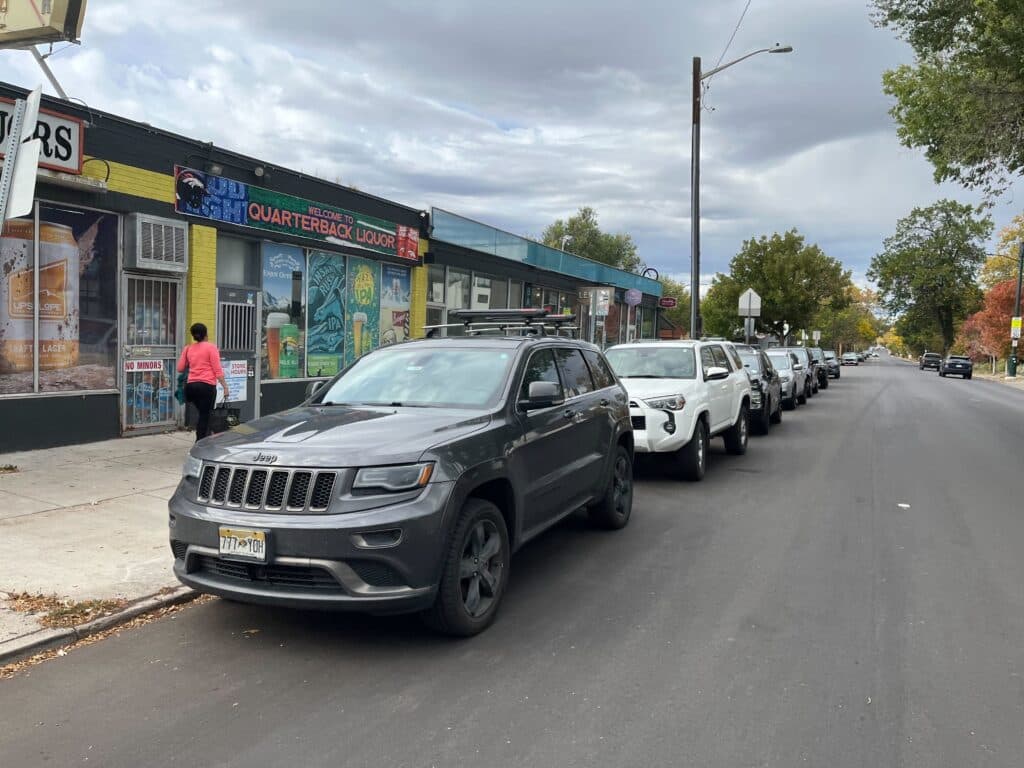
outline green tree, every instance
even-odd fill
[[[1000,230],[995,254],[989,256],[981,270],[980,283],[987,291],[1008,280],[1016,280],[1017,276],[1021,244],[1024,243],[1024,214],[1019,214],[1013,218],[1009,224]]]
[[[811,327],[822,332],[821,346],[843,351],[859,348],[872,344],[880,334],[883,325],[876,314],[878,310],[876,296],[872,291],[851,285],[847,291],[847,304],[837,309],[827,302],[812,320]]]
[[[782,234],[775,234],[745,241],[740,251],[730,262],[730,274],[717,274],[707,296],[700,305],[706,333],[731,337],[743,326],[738,314],[738,297],[748,288],[752,288],[762,297],[762,313],[756,324],[758,329],[771,332],[781,339],[785,336],[784,328],[788,325],[790,331],[807,328],[817,313],[826,305],[838,310],[848,303],[847,290],[851,286],[850,274],[839,261],[826,255],[817,245],[807,243],[795,228]]]
[[[658,278],[662,286],[662,297],[675,297],[678,301],[677,307],[670,309],[660,309],[661,314],[684,332],[688,332],[691,306],[689,291],[683,284],[667,276],[662,276]]]
[[[892,313],[909,313],[913,325],[900,328],[900,334],[910,343],[925,331],[932,321],[940,336],[943,350],[949,349],[954,340],[958,324],[981,303],[981,294],[974,276],[985,259],[984,243],[992,231],[991,219],[980,214],[973,206],[942,199],[928,208],[914,208],[910,215],[898,221],[895,234],[884,241],[884,250],[873,258],[868,275],[877,285],[884,305]]]
[[[922,148],[935,170],[936,181],[955,180],[969,187],[983,189],[991,195],[1003,189],[1024,167],[1024,73],[1024,26],[1021,22],[1020,0],[874,0],[877,25],[892,29],[912,46],[916,55],[914,66],[904,65],[883,74],[883,90],[897,101],[890,112],[898,123],[898,136],[905,146]]]
[[[603,232],[599,226],[596,213],[592,207],[583,207],[574,215],[565,220],[559,219],[545,229],[541,239],[544,244],[554,248],[561,248],[564,240],[567,252],[632,272],[638,271],[641,265],[636,246],[629,234]]]

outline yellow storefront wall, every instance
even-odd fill
[[[428,267],[425,265],[412,268],[411,274],[410,321],[410,338],[423,338],[425,334],[424,327],[426,323],[428,286]],[[423,237],[419,242],[418,253],[422,259],[429,250],[429,241]]]
[[[189,252],[190,266],[186,282],[186,344],[190,339],[187,334],[187,328],[198,321],[206,325],[212,338],[216,338],[216,228],[189,223]],[[89,156],[83,163],[83,175],[106,182],[109,191],[170,204],[175,202],[174,176],[170,174],[163,174]]]

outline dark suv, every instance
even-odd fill
[[[178,488],[168,505],[175,576],[194,589],[241,601],[305,608],[345,609],[377,613],[424,611],[429,624],[452,635],[473,635],[492,623],[507,583],[510,553],[570,513],[585,507],[596,524],[612,529],[625,527],[631,515],[633,444],[627,395],[596,346],[538,331],[532,336],[466,336],[423,340],[382,348],[359,359],[297,408],[245,424],[235,430],[198,442],[191,451]]]
[[[919,364],[919,369],[923,370],[931,368],[936,370],[940,370],[940,366],[942,361],[942,357],[939,353],[927,352],[920,357]]]
[[[810,347],[808,350],[814,362],[818,385],[820,389],[827,389],[829,385],[829,368],[824,351],[818,347]]]

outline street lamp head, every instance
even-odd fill
[[[789,53],[793,51],[793,47],[790,45],[781,46],[783,45],[776,44],[776,46],[768,50],[769,53]]]

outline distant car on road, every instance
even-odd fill
[[[735,344],[736,349],[750,377],[752,386],[750,415],[752,427],[760,434],[768,434],[771,424],[781,423],[782,417],[782,400],[780,375],[764,351],[754,346]]]
[[[843,354],[842,359],[842,365],[852,365],[856,366],[859,365],[859,356],[855,353],[849,352]]]
[[[963,356],[958,356],[950,355],[941,362],[938,371],[940,376],[944,377],[948,375],[959,375],[966,379],[971,379],[973,372],[973,363],[970,358]]]
[[[834,350],[823,350],[828,372],[828,376],[832,378],[839,379],[841,375],[841,364]]]
[[[919,370],[932,369],[939,370],[942,360],[940,353],[930,352],[926,352],[921,357],[919,361]]]
[[[807,379],[799,360],[795,354],[787,350],[779,348],[773,348],[768,351],[769,359],[779,374],[780,380],[781,402],[786,411],[794,409],[798,403],[803,404],[807,403],[806,386]]]
[[[817,384],[820,389],[827,389],[829,385],[829,369],[824,352],[821,348],[811,346],[808,350],[815,364],[815,370],[817,378]]]
[[[805,386],[805,391],[806,397],[810,398],[817,394],[819,388],[818,384],[817,367],[815,362],[808,349],[804,347],[782,347],[787,351],[792,352],[796,355],[799,362],[802,367],[802,371],[806,379]]]

